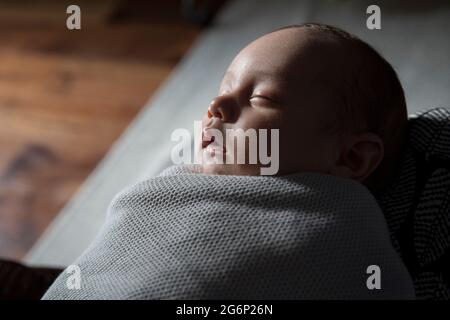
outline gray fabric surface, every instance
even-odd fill
[[[169,168],[160,176],[140,182],[117,195],[109,208],[106,221],[100,233],[84,254],[74,262],[81,269],[81,290],[66,288],[68,274],[63,272],[47,292],[43,299],[376,299],[413,298],[413,286],[408,273],[391,244],[385,220],[375,200],[365,187],[351,180],[313,173],[305,173],[279,177],[263,176],[217,176],[194,173],[188,167],[179,166]],[[368,290],[366,268],[374,264],[381,268],[381,290]]]

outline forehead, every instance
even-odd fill
[[[310,76],[321,69],[320,62],[320,53],[315,46],[309,33],[301,29],[287,29],[274,32],[263,36],[251,43],[240,52],[235,58],[231,64],[223,80],[228,80],[247,76],[258,77],[258,79],[271,79],[287,81],[292,80],[300,81],[307,76]]]

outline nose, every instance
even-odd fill
[[[212,101],[208,108],[208,118],[216,117],[220,118],[222,122],[235,122],[237,115],[237,109],[236,101],[232,97],[225,95],[221,95],[212,100]]]

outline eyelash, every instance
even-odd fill
[[[275,102],[274,100],[266,96],[260,95],[255,95],[251,96],[249,100],[251,101],[251,100],[255,98],[259,98],[265,100],[267,100],[269,102]]]

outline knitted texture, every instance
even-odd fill
[[[414,298],[414,293],[409,274],[391,244],[385,220],[374,198],[364,186],[351,180],[313,173],[307,173],[276,177],[266,176],[232,176],[206,175],[195,173],[188,167],[170,167],[162,175],[139,183],[117,195],[110,206],[106,221],[97,237],[84,254],[74,262],[81,269],[81,289],[70,289],[65,285],[71,274],[63,272],[45,294],[44,299],[377,299]],[[369,265],[378,265],[381,270],[381,290],[368,290],[366,283],[368,276],[366,270]]]
[[[391,234],[392,242],[404,261],[413,279],[417,298],[423,299],[450,300],[450,109],[436,108],[419,114],[410,119],[407,145],[400,168],[393,182],[385,192],[379,196],[379,203],[385,215]]]

